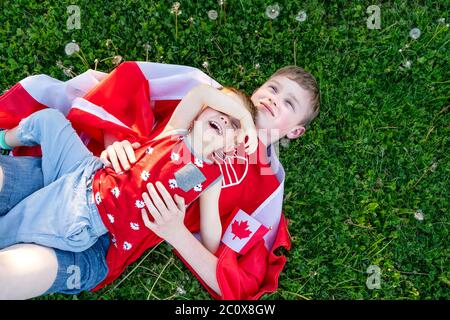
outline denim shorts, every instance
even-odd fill
[[[17,243],[34,243],[66,251],[81,252],[87,249],[95,243],[101,235],[106,234],[107,230],[103,223],[94,201],[90,184],[93,175],[104,166],[103,162],[89,151],[78,136],[68,120],[59,111],[52,109],[43,109],[32,114],[28,117],[21,120],[17,128],[17,139],[25,146],[40,145],[43,153],[41,162],[43,187],[33,192],[12,207],[9,211],[0,213],[0,248],[4,248]],[[6,180],[15,174],[14,170],[6,168]],[[16,201],[9,200],[9,206]]]
[[[54,249],[58,263],[58,269],[56,278],[52,286],[45,294],[57,293],[70,294],[77,294],[83,291],[91,290],[106,278],[108,271],[106,260],[106,256],[110,242],[109,234],[105,234],[99,238],[95,244],[86,250],[81,252],[73,252]]]
[[[58,266],[57,276],[52,286],[45,294],[57,293],[70,294],[77,294],[83,291],[95,288],[100,282],[104,280],[108,272],[106,261],[106,256],[110,242],[109,234],[105,234],[98,239],[90,248],[81,252],[77,252],[65,251],[53,248],[57,258]],[[0,216],[6,213],[23,199],[27,197],[32,193],[44,187],[44,183],[41,158],[24,156],[16,157],[8,155],[0,155],[0,165],[4,175],[3,184],[0,190]]]

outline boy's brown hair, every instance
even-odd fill
[[[252,117],[253,121],[255,121],[257,113],[257,109],[256,107],[251,100],[250,97],[241,91],[233,87],[223,87],[219,90],[226,92],[226,91],[230,91],[234,93],[239,97],[240,97],[244,104],[244,105],[249,112]]]
[[[297,66],[287,66],[277,70],[269,79],[279,76],[283,76],[295,82],[299,85],[304,89],[309,92],[310,95],[311,111],[308,117],[302,121],[305,126],[308,126],[317,116],[319,112],[320,108],[320,93],[318,84],[314,76],[306,71],[302,68]]]

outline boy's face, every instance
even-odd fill
[[[258,110],[256,121],[256,129],[268,129],[267,143],[273,143],[285,136],[291,139],[299,137],[305,132],[305,127],[301,124],[306,118],[310,111],[310,94],[295,82],[283,76],[277,76],[270,79],[254,92],[251,98]]]
[[[240,121],[230,116],[209,107],[206,107],[199,115],[194,123],[194,127],[193,129],[196,135],[201,134],[201,140],[206,148],[207,145],[209,151],[210,150],[216,151],[221,150],[227,152],[231,151],[235,146],[235,140],[237,131],[240,127]]]

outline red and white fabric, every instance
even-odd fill
[[[36,75],[25,78],[0,97],[0,128],[10,128],[16,126],[21,119],[36,111],[47,107],[59,109],[67,116],[87,146],[95,155],[99,155],[103,149],[103,132],[109,132],[119,139],[129,138],[137,141],[154,137],[161,132],[179,101],[189,90],[202,82],[217,87],[221,85],[201,71],[192,67],[145,62],[125,62],[108,74],[90,70],[70,80],[64,82],[45,75]],[[233,250],[230,244],[222,244],[216,254],[218,261],[216,274],[222,295],[219,296],[204,283],[190,266],[186,264],[215,299],[259,299],[264,293],[276,291],[278,284],[278,279],[286,261],[285,255],[275,254],[275,250],[281,247],[289,250],[291,243],[282,209],[284,178],[284,171],[273,150],[260,143],[256,157],[241,159],[234,157],[224,159],[220,166],[223,177],[223,186],[219,203],[219,207],[225,238],[229,226],[235,219],[236,215],[243,211],[269,230],[265,233],[259,231],[249,238],[251,244],[244,243],[245,253]],[[185,222],[190,231],[199,232],[199,206],[197,201],[188,208],[187,215],[194,217]],[[32,147],[16,148],[13,152],[14,156],[27,155],[41,156],[40,147]],[[81,123],[76,119],[85,119],[86,114],[96,120],[94,126]],[[147,112],[150,107],[154,112]],[[273,151],[268,155],[267,150]]]

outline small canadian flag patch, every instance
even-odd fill
[[[259,240],[270,230],[258,221],[243,211],[239,209],[235,215],[233,219],[228,226],[222,238],[222,242],[237,253],[244,254]]]

